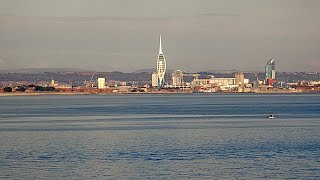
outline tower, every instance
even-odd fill
[[[268,85],[272,85],[274,80],[275,80],[276,76],[275,65],[275,61],[276,60],[272,59],[268,61],[265,67],[265,79]]]
[[[98,89],[105,89],[106,87],[105,78],[99,78],[97,79],[98,83]]]
[[[238,85],[243,85],[244,83],[244,74],[240,72],[236,73],[235,74],[235,84]]]
[[[158,76],[158,88],[160,88],[164,86],[164,80],[166,79],[164,79],[166,71],[166,63],[164,55],[162,51],[161,35],[160,34],[160,39],[159,52],[157,62],[157,72],[156,72]]]
[[[155,71],[154,73],[152,73],[151,83],[152,87],[157,87],[158,85],[158,75]]]
[[[172,85],[175,87],[179,86],[178,87],[183,85],[183,72],[180,70],[175,70],[172,74]]]

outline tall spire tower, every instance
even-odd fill
[[[157,68],[158,84],[158,88],[160,88],[164,86],[164,80],[166,69],[166,63],[164,55],[162,51],[162,47],[161,36],[160,34],[159,52],[157,62]]]
[[[163,54],[162,49],[161,34],[160,36],[159,45],[160,43],[159,48],[159,54]]]

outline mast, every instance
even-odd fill
[[[159,43],[160,41],[159,48],[159,54],[163,54],[162,49],[161,36],[160,34],[160,39]]]

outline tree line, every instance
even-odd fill
[[[50,92],[55,91],[55,88],[53,87],[45,87],[38,85],[27,85],[29,86],[21,85],[23,86],[18,86],[13,89],[13,88],[8,86],[3,88],[3,91],[6,92],[12,92],[14,90],[17,92],[25,92],[26,90],[31,88],[32,89],[36,92]]]

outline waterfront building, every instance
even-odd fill
[[[179,87],[183,85],[183,72],[180,70],[175,70],[172,74],[172,86],[175,87]]]
[[[213,78],[205,79],[194,79],[191,84],[194,86],[226,86],[235,85],[235,78],[217,78],[211,77]]]
[[[265,67],[265,76],[266,84],[271,85],[272,85],[274,81],[276,78],[275,64],[275,60],[273,59],[272,59],[268,61]]]
[[[320,86],[320,81],[312,81],[311,80],[310,85],[316,86],[316,85]]]
[[[107,84],[112,87],[116,86],[116,81],[114,80],[107,80]]]
[[[210,85],[210,83],[209,79],[193,79],[191,83],[192,86],[206,86]]]
[[[62,84],[57,84],[53,87],[56,89],[72,89],[72,85],[71,85],[64,83],[60,83]]]
[[[160,39],[159,52],[157,62],[157,71],[158,81],[157,85],[158,83],[158,88],[160,88],[164,86],[165,77],[166,69],[166,62],[162,49],[161,35],[160,34]]]
[[[238,85],[243,85],[245,82],[244,74],[242,73],[235,73],[235,84]]]
[[[99,78],[97,79],[98,83],[98,89],[105,89],[106,87],[106,79],[104,78]]]
[[[153,74],[152,72],[152,76],[151,85],[153,87],[157,87],[158,85],[158,75],[155,71]]]
[[[125,81],[121,81],[118,83],[122,86],[126,86],[127,84],[127,82]]]
[[[209,81],[210,84],[214,84],[219,86],[234,85],[235,85],[235,78],[210,78]]]
[[[54,87],[56,84],[54,80],[52,78],[50,85],[52,87]]]

